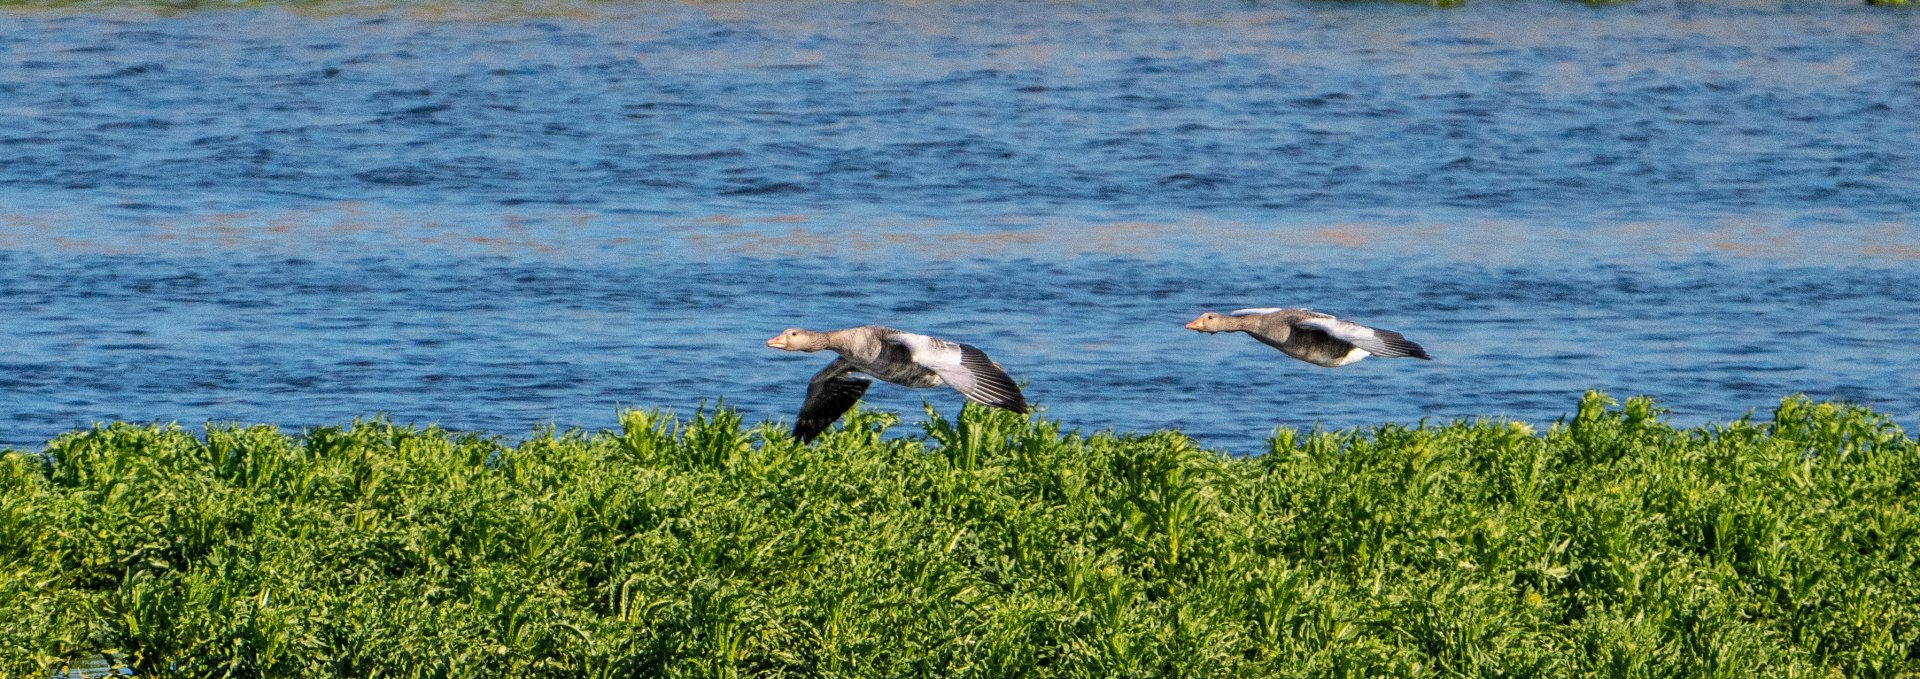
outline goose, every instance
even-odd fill
[[[1339,367],[1351,364],[1371,355],[1387,358],[1408,357],[1431,360],[1425,349],[1394,331],[1366,326],[1307,309],[1285,308],[1251,308],[1232,311],[1229,316],[1207,311],[1187,324],[1186,328],[1210,334],[1235,331],[1244,332],[1294,358],[1323,367]]]
[[[870,325],[831,331],[811,331],[793,327],[766,341],[767,346],[788,351],[835,351],[839,356],[810,378],[807,394],[794,424],[793,435],[804,443],[812,441],[857,402],[871,384],[871,380],[852,374],[857,372],[894,384],[915,388],[950,386],[972,402],[1025,414],[1030,410],[1021,392],[1002,367],[972,345],[902,331],[886,327]]]

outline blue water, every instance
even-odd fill
[[[516,437],[539,425],[610,427],[621,404],[690,410],[719,399],[757,419],[790,419],[823,356],[777,353],[762,342],[783,328],[884,324],[976,343],[1009,369],[1048,414],[1088,431],[1181,428],[1211,447],[1252,452],[1273,426],[1349,426],[1481,415],[1552,422],[1588,388],[1657,397],[1681,424],[1735,418],[1794,392],[1871,404],[1913,425],[1920,416],[1920,70],[1920,13],[1851,3],[1478,3],[1452,10],[1397,4],[1296,2],[988,2],[372,4],[161,12],[140,9],[0,10],[0,445],[29,447],[101,420],[338,424],[368,414]],[[1200,336],[1180,327],[1199,312],[1247,306],[1309,306],[1400,331],[1429,348],[1434,362],[1374,359],[1333,371],[1293,361],[1241,335]],[[880,386],[868,405],[917,416],[923,398],[951,413],[957,394]]]

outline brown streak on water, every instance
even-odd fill
[[[1407,215],[1399,219],[1329,222],[1244,222],[1196,215],[1177,220],[1092,223],[1016,213],[959,222],[919,218],[828,217],[789,213],[712,215],[691,219],[621,217],[616,233],[607,233],[606,216],[571,210],[528,211],[471,220],[429,209],[395,209],[345,202],[318,208],[214,213],[198,217],[81,214],[64,210],[0,211],[0,249],[104,254],[191,254],[242,253],[293,256],[379,256],[383,251],[428,246],[448,255],[630,260],[657,257],[855,257],[865,260],[941,261],[986,258],[1113,256],[1148,258],[1198,256],[1245,260],[1302,260],[1353,253],[1459,262],[1520,262],[1574,255],[1682,260],[1706,257],[1773,260],[1800,265],[1846,265],[1913,261],[1920,252],[1920,230],[1910,223],[1890,222],[1841,226],[1823,225],[1844,216],[1816,210],[1795,214],[1727,216],[1703,224],[1626,218],[1597,225],[1563,225],[1537,220],[1496,219],[1438,221]]]

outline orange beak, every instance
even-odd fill
[[[1197,318],[1196,319],[1186,324],[1184,328],[1197,331],[1202,331],[1201,320]]]
[[[766,346],[773,348],[783,349],[787,347],[787,343],[783,335],[771,338],[766,341]]]

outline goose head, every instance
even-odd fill
[[[1188,329],[1211,334],[1227,330],[1227,318],[1215,312],[1205,312],[1184,326]]]
[[[765,342],[768,347],[790,351],[803,351],[812,352],[826,348],[827,344],[825,333],[814,332],[799,328],[789,328]]]

